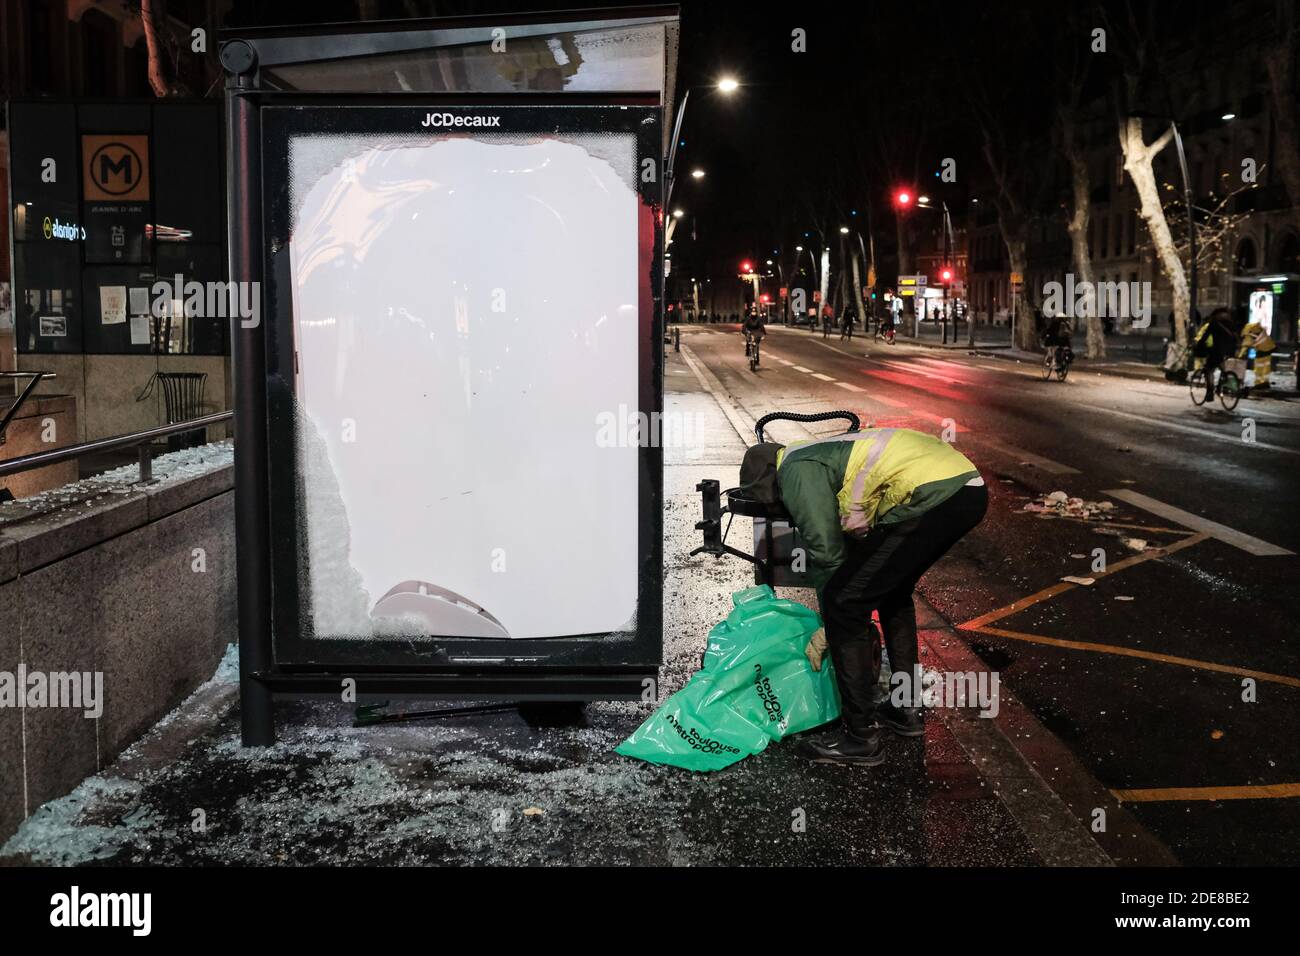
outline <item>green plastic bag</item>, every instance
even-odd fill
[[[815,612],[799,603],[776,598],[771,588],[765,585],[733,593],[733,611],[710,632],[702,668],[615,750],[621,755],[694,770],[718,770],[765,749],[770,741],[824,724],[838,717],[840,705],[829,654],[824,658],[821,672],[813,671],[804,653],[808,640],[822,622]]]

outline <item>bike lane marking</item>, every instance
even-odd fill
[[[1149,497],[1131,489],[1103,490],[1103,494],[1123,501],[1156,515],[1207,535],[1255,556],[1293,556],[1294,552],[1267,542],[1219,523]]]
[[[1200,437],[1230,443],[1235,445],[1270,450],[1300,456],[1300,449],[1296,449],[1259,441],[1244,442],[1240,437],[1227,435],[1163,418],[1127,412],[1099,405],[1092,405],[1089,410],[1139,421],[1153,427],[1174,429]]]

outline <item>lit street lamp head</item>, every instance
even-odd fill
[[[717,83],[717,89],[721,92],[728,95],[736,91],[739,87],[739,83],[734,77],[728,76],[722,76]]]
[[[705,175],[705,170],[698,168],[692,170],[691,175],[694,179],[702,179]]]

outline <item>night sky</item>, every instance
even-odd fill
[[[687,213],[672,246],[677,267],[699,276],[732,277],[741,258],[768,259],[774,248],[794,245],[819,223],[832,234],[842,223],[862,224],[870,212],[885,271],[895,237],[891,196],[900,187],[914,187],[957,210],[990,188],[976,106],[1020,154],[1021,165],[1047,172],[1060,160],[1049,139],[1060,87],[1059,68],[1084,44],[1094,20],[1103,15],[1116,25],[1135,20],[1166,38],[1172,33],[1213,38],[1212,25],[1222,6],[1202,0],[1108,0],[1096,8],[1070,0],[984,0],[968,3],[929,0],[780,4],[684,0],[677,93],[693,86],[677,159],[678,182],[672,203]],[[358,3],[343,1],[264,4],[237,0],[226,26],[356,20]],[[409,16],[411,12],[451,16],[575,8],[573,2],[406,2],[383,0],[373,6],[380,18]],[[1088,65],[1088,94],[1104,97],[1126,51],[1116,35],[1109,57]],[[743,87],[729,98],[711,88],[721,75],[735,76]],[[943,184],[934,174],[945,157],[957,161],[957,182]],[[793,30],[806,31],[806,53],[792,51]],[[623,4],[590,2],[581,6],[617,9]],[[708,173],[701,182],[688,175],[697,165]],[[1049,206],[1057,197],[1035,197]]]

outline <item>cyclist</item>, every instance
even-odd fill
[[[1205,369],[1205,399],[1207,403],[1213,401],[1215,388],[1215,369],[1222,369],[1225,359],[1232,355],[1236,347],[1236,337],[1231,328],[1231,313],[1225,307],[1214,310],[1196,331],[1192,341],[1193,370]]]
[[[883,339],[888,341],[893,337],[894,331],[894,313],[892,308],[883,312],[878,319],[877,330],[875,336],[876,339]]]
[[[745,312],[742,328],[747,344],[746,354],[749,354],[749,342],[760,342],[765,333],[765,327],[761,316],[756,308],[752,306]]]
[[[841,316],[840,325],[841,335],[841,339],[851,339],[853,334],[854,324],[854,317],[850,308],[846,305]]]
[[[1070,348],[1072,328],[1068,318],[1063,315],[1058,315],[1045,321],[1046,325],[1042,339],[1044,347],[1052,352],[1052,365],[1054,369],[1060,366],[1065,350]]]

